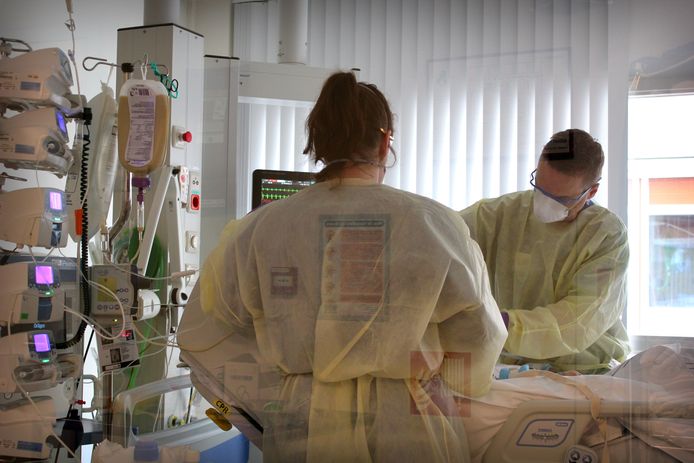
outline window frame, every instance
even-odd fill
[[[690,156],[667,157],[660,153],[639,153],[635,156],[632,148],[633,139],[630,135],[627,166],[628,198],[627,220],[631,256],[628,273],[628,306],[624,315],[632,347],[638,351],[657,344],[674,343],[694,344],[694,330],[686,328],[694,326],[694,307],[684,307],[652,306],[650,302],[649,285],[651,267],[650,256],[650,217],[658,215],[694,215],[694,201],[690,204],[650,204],[649,195],[649,179],[664,178],[694,178],[694,153]],[[687,96],[691,98],[691,94],[675,94],[664,92],[656,95],[633,95],[628,99],[644,97],[660,97]],[[632,114],[630,106],[628,130],[634,130],[631,119]],[[682,313],[688,309],[692,314]],[[671,331],[667,331],[664,327],[670,327]]]

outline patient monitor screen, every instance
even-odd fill
[[[252,210],[261,206],[274,201],[285,198],[316,182],[313,174],[306,172],[283,171],[261,170],[257,170],[253,172],[252,187],[253,185]]]

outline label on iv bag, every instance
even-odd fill
[[[149,88],[142,86],[134,86],[129,90],[128,101],[130,120],[129,132],[125,155],[125,158],[128,164],[135,167],[141,167],[152,161],[155,129],[156,97]]]

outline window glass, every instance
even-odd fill
[[[629,101],[629,196],[628,225],[630,248],[629,288],[627,318],[627,327],[630,335],[643,335],[689,337],[694,336],[694,273],[694,147],[683,134],[690,132],[683,127],[694,119],[694,95],[650,95],[631,97]]]

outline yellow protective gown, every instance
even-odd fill
[[[202,308],[225,324],[229,330],[253,342],[265,364],[280,374],[281,383],[274,401],[265,397],[249,405],[264,425],[263,452],[265,461],[358,462],[418,461],[435,462],[469,462],[469,450],[460,415],[470,412],[460,395],[474,396],[486,393],[507,332],[491,292],[482,254],[458,214],[434,201],[382,185],[367,185],[353,178],[315,184],[286,199],[269,204],[226,226],[219,244],[204,265],[199,282]]]
[[[508,338],[501,359],[503,363],[548,362],[558,370],[578,370],[587,373],[609,368],[612,360],[623,361],[629,351],[628,338],[620,317],[626,305],[626,272],[629,254],[626,228],[616,215],[595,203],[584,209],[573,222],[542,223],[533,216],[533,191],[525,191],[479,201],[461,212],[473,238],[477,241],[485,257],[493,293],[500,308],[509,314]]]

